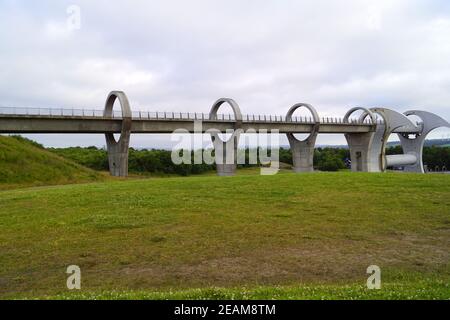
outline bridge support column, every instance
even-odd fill
[[[242,115],[239,106],[233,99],[225,98],[221,98],[214,103],[211,109],[209,116],[211,120],[217,119],[217,111],[224,102],[230,105],[234,114],[235,128],[231,132],[231,137],[226,141],[221,140],[218,132],[211,132],[211,138],[214,146],[217,175],[222,176],[231,176],[235,174],[237,166],[237,156],[239,139],[242,123]]]
[[[112,91],[108,96],[105,104],[104,115],[106,117],[113,117],[113,106],[116,99],[120,101],[122,116],[122,128],[119,140],[116,141],[113,133],[105,133],[110,174],[113,176],[127,177],[128,173],[128,163],[129,145],[131,129],[132,115],[129,102],[124,92],[120,91]]]
[[[234,132],[229,140],[224,142],[220,138],[217,133],[212,135],[212,138],[215,151],[215,158],[217,174],[219,176],[231,176],[235,174],[237,166],[237,157],[239,137],[239,133]]]
[[[292,155],[293,165],[293,171],[297,173],[306,172],[314,172],[313,162],[315,145],[316,136],[312,137],[311,135],[306,141],[300,141],[298,140],[290,134],[288,134],[288,138]]]
[[[313,120],[313,129],[309,137],[302,141],[297,139],[292,133],[287,133],[287,137],[289,142],[292,155],[293,165],[293,171],[297,173],[306,172],[313,172],[314,168],[313,164],[315,144],[319,129],[320,123],[320,119],[318,114],[314,107],[308,104],[304,103],[298,103],[291,107],[288,112],[286,116],[286,121],[291,121],[294,111],[299,108],[303,107],[307,109],[311,112]]]
[[[349,123],[350,116],[355,112],[359,110],[364,111],[359,120],[361,123],[368,115],[376,129],[370,132],[364,133],[350,133],[344,134],[349,147],[351,162],[351,171],[356,172],[382,172],[382,154],[383,138],[385,131],[385,126],[382,124],[377,124],[375,115],[368,109],[357,107],[348,111],[344,118],[344,123]]]
[[[356,172],[380,172],[380,155],[373,157],[372,141],[373,143],[374,132],[367,133],[363,133],[345,134],[346,139],[349,147],[351,162],[351,171]]]
[[[432,113],[424,111],[415,110],[404,112],[405,116],[409,116],[413,115],[419,117],[423,121],[421,125],[421,134],[415,134],[415,138],[410,138],[410,135],[406,134],[398,134],[403,149],[404,155],[410,155],[415,156],[417,160],[415,163],[404,166],[404,171],[408,172],[425,173],[423,162],[423,149],[426,138],[429,133],[433,130],[442,127],[450,127],[450,125],[447,121],[440,117]]]

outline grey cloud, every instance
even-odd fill
[[[108,92],[114,88],[126,91],[135,109],[207,112],[213,101],[222,96],[235,97],[245,113],[284,114],[291,104],[302,101],[314,104],[323,116],[342,115],[353,105],[381,105],[403,110],[421,107],[450,119],[450,110],[447,104],[450,99],[450,47],[448,39],[450,32],[450,7],[446,1],[363,1],[357,0],[339,1],[82,1],[3,1],[0,5],[0,40],[0,105],[26,105],[56,107],[101,107]],[[81,30],[66,31],[67,7],[72,3],[81,7]],[[164,137],[157,138],[136,138],[136,143],[164,145]],[[342,137],[321,138],[321,142],[344,142]]]

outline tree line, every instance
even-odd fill
[[[171,151],[158,149],[138,149],[130,148],[129,157],[129,171],[135,173],[150,173],[184,175],[198,174],[210,171],[215,170],[215,164],[193,164],[194,152],[191,152],[191,164],[185,164],[177,165],[172,162],[171,155]],[[108,162],[107,153],[105,149],[92,146],[90,147],[50,148],[49,150],[83,165],[96,170],[108,170]],[[316,170],[325,171],[337,171],[349,168],[350,162],[350,153],[348,148],[320,147],[315,149],[314,154],[314,166]],[[433,170],[438,167],[443,167],[450,168],[450,147],[442,147],[432,146],[430,147],[424,147],[423,163]],[[292,165],[292,155],[289,148],[279,148],[279,162]],[[246,164],[239,164],[238,167],[252,167],[262,165],[259,161],[255,164],[249,164],[249,157],[250,149],[245,149],[238,152],[245,152]],[[386,154],[403,154],[402,146],[391,146],[386,149]],[[201,152],[204,150],[200,150],[196,152]]]

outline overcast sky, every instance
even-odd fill
[[[102,108],[109,90],[122,90],[126,92],[134,110],[208,112],[212,103],[219,97],[232,97],[238,102],[243,113],[284,115],[290,106],[298,102],[312,103],[322,116],[342,116],[352,106],[384,106],[400,111],[418,108],[437,113],[450,121],[450,1],[415,0],[275,1],[212,0],[206,1],[97,1],[34,1],[0,0],[0,106],[14,106]],[[33,135],[35,139],[49,146],[105,144],[103,136]],[[133,135],[131,145],[139,147],[161,147],[169,144],[170,137]],[[318,143],[346,143],[342,136],[320,136]],[[72,4],[80,9],[80,29],[75,25]],[[436,134],[450,136],[450,131]]]

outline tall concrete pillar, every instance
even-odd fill
[[[355,172],[382,172],[382,148],[381,137],[384,131],[384,125],[378,123],[377,130],[373,132],[345,134],[345,135],[349,148],[351,160],[351,170]]]
[[[233,99],[225,98],[221,98],[214,103],[211,109],[209,116],[210,120],[216,120],[218,110],[222,104],[226,103],[230,105],[234,114],[234,129],[231,133],[231,137],[227,141],[223,141],[220,137],[218,132],[211,132],[211,138],[214,146],[217,175],[222,176],[231,176],[235,174],[237,166],[237,157],[239,138],[241,132],[242,120],[242,114],[238,105]]]
[[[345,135],[349,148],[351,160],[351,170],[355,172],[382,172],[381,163],[382,144],[385,128],[383,124],[377,124],[375,116],[369,109],[358,107],[349,110],[344,117],[344,123],[349,123],[349,119],[352,114],[357,111],[360,110],[364,112],[359,119],[361,123],[367,116],[369,116],[374,126],[374,130],[366,133],[347,133]]]
[[[286,121],[291,121],[293,113],[299,108],[303,107],[307,109],[311,112],[313,121],[313,128],[311,134],[304,140],[299,140],[291,133],[287,133],[287,137],[289,142],[292,155],[293,163],[293,171],[298,173],[303,172],[313,172],[314,170],[313,163],[315,144],[319,129],[320,123],[320,119],[318,114],[314,107],[308,104],[304,103],[298,103],[291,107],[288,111],[286,117]]]
[[[120,91],[112,91],[108,96],[105,104],[104,115],[106,117],[113,117],[113,106],[116,99],[120,101],[122,116],[122,127],[120,137],[118,141],[115,140],[113,133],[105,133],[110,173],[113,176],[117,176],[126,177],[128,174],[128,159],[130,135],[131,131],[132,115],[128,99],[124,92]]]
[[[422,120],[420,133],[411,135],[407,134],[398,134],[403,149],[404,155],[412,155],[416,157],[417,161],[412,164],[404,166],[404,171],[409,172],[425,173],[423,162],[423,149],[426,138],[429,133],[435,129],[442,127],[450,127],[450,125],[447,121],[440,117],[430,112],[415,110],[404,112],[404,116],[409,116],[413,115],[417,116]]]

